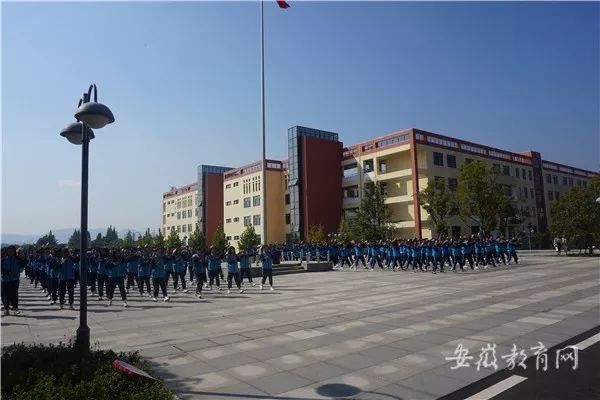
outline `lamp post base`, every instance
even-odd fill
[[[90,332],[89,327],[85,326],[86,327],[79,327],[76,332],[75,348],[82,352],[88,352],[90,348]]]

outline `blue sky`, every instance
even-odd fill
[[[95,133],[90,155],[90,227],[157,228],[161,222],[161,194],[171,186],[192,183],[198,163],[238,165],[260,158],[259,7],[255,2],[145,3],[2,3],[2,233],[32,233],[79,225],[80,150],[58,136],[61,127],[72,120],[77,100],[92,81],[99,85],[99,100],[110,106],[117,122]],[[514,151],[537,150],[547,159],[597,171],[599,164],[599,3],[393,3],[291,2],[291,8],[281,11],[274,2],[265,2],[266,34],[266,90],[268,153],[271,158],[287,158],[287,128],[297,124],[338,132],[346,145],[407,127],[416,127]]]

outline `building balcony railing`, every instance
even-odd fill
[[[377,180],[381,181],[406,177],[411,177],[412,175],[412,169],[408,168],[410,169],[405,169],[387,172],[385,173],[379,173],[377,176]]]
[[[385,199],[385,204],[392,204],[399,203],[412,202],[413,200],[413,196],[411,195],[398,195],[394,196],[387,196]]]

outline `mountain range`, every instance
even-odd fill
[[[44,233],[26,234],[22,234],[0,233],[0,242],[3,244],[31,244],[36,242],[41,237],[47,234],[49,232],[42,232]],[[65,228],[63,229],[51,230],[55,236],[58,243],[67,243],[76,228]],[[94,228],[89,230],[92,240],[96,238],[97,234],[100,233],[104,236],[107,230],[106,228]],[[136,234],[141,234],[144,232],[135,229],[121,229],[117,231],[120,238],[123,238],[127,232],[129,230]]]

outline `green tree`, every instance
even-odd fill
[[[98,248],[103,246],[104,243],[103,238],[101,233],[98,233],[95,239],[96,240],[91,241],[90,243],[90,247],[94,248]]]
[[[319,226],[312,225],[309,229],[307,233],[307,237],[306,241],[309,243],[314,244],[321,243],[325,242],[326,238],[324,231],[324,227],[321,225],[317,225]]]
[[[170,232],[165,241],[165,246],[170,249],[177,249],[181,247],[182,243],[180,239],[178,234],[175,229],[171,229]]]
[[[390,220],[391,212],[385,203],[385,196],[379,183],[368,182],[364,186],[363,195],[360,207],[352,221],[353,229],[357,238],[368,241],[375,240],[380,240],[386,237],[386,234]]]
[[[153,237],[151,233],[149,228],[148,227],[143,236],[141,236],[138,240],[138,246],[144,248],[149,248],[153,246]]]
[[[191,249],[197,251],[204,252],[206,249],[206,239],[202,231],[200,230],[198,225],[196,225],[196,228],[190,236],[188,243]]]
[[[75,229],[73,233],[70,237],[67,243],[68,247],[74,248],[79,247],[80,243],[81,235],[79,230],[77,229]]]
[[[447,218],[458,214],[457,199],[457,195],[455,190],[447,186],[445,179],[440,178],[428,181],[426,188],[419,193],[419,203],[425,210],[429,214],[431,227],[441,236],[448,236],[449,226],[447,222]]]
[[[559,200],[554,201],[551,208],[551,223],[550,231],[556,236],[567,238],[570,248],[587,248],[591,255],[594,245],[600,244],[600,204],[597,200],[600,196],[600,176],[595,176],[589,183],[588,187],[575,187],[568,192],[560,196]]]
[[[256,233],[255,229],[253,225],[249,225],[242,233],[238,242],[238,250],[247,250],[256,248],[260,243],[260,238]]]
[[[343,216],[342,216],[338,230],[337,239],[341,242],[348,242],[354,239],[355,238],[353,234],[352,225],[351,221],[345,218],[347,217]]]
[[[158,231],[158,233],[153,239],[153,246],[156,248],[160,249],[164,248],[165,244],[164,237],[160,228]]]
[[[484,232],[489,232],[497,228],[500,215],[500,210],[504,207],[507,201],[503,185],[497,182],[498,175],[483,161],[477,161],[464,164],[459,167],[458,198],[459,214],[465,223],[469,220],[476,222]]]
[[[500,208],[499,213],[499,226],[498,228],[501,233],[504,234],[509,230],[508,228],[512,225],[516,225],[523,224],[526,218],[530,217],[530,213],[526,207],[518,203],[507,197],[505,197],[504,202]]]
[[[51,246],[53,247],[58,245],[58,243],[55,236],[54,235],[50,229],[49,233],[39,238],[36,243],[37,246]]]
[[[134,233],[130,230],[128,230],[125,235],[125,236],[123,240],[123,247],[127,249],[131,249],[134,247],[135,243]]]
[[[223,225],[219,225],[215,232],[213,237],[212,244],[214,248],[217,252],[219,254],[225,254],[226,251],[228,246],[228,242],[226,238]]]

